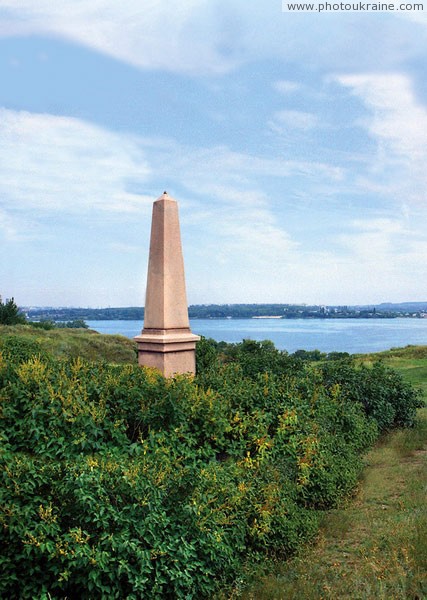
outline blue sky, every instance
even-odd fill
[[[152,202],[165,190],[179,202],[189,303],[279,302],[284,303],[350,304],[425,300],[427,296],[427,10],[420,12],[370,13],[281,13],[281,1],[241,0],[121,0],[0,0],[0,294],[28,306],[143,306],[144,302]]]

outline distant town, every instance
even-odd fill
[[[348,318],[369,319],[416,318],[427,318],[427,302],[410,302],[406,303],[384,303],[376,305],[342,306],[279,304],[213,304],[189,305],[189,319],[269,319],[344,319]],[[95,308],[45,307],[20,307],[30,321],[65,321],[86,320],[90,321],[101,320],[144,320],[144,307]]]

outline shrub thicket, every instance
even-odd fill
[[[355,368],[349,361],[313,367],[277,351],[269,344],[245,343],[221,359],[218,345],[203,339],[198,352],[200,372],[196,378],[182,376],[167,380],[154,371],[133,366],[88,363],[79,358],[59,362],[35,344],[11,338],[3,341],[0,362],[0,434],[3,442],[0,457],[0,597],[21,599],[42,597],[78,599],[204,598],[239,577],[247,553],[287,556],[316,534],[319,509],[335,506],[353,488],[361,468],[361,454],[385,427],[412,423],[419,401],[413,389],[403,383],[395,373],[377,365],[373,370]]]

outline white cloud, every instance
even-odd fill
[[[260,178],[273,178],[284,179],[302,175],[315,181],[335,182],[342,178],[342,169],[322,163],[265,158],[249,154],[234,152],[224,146],[209,148],[185,147],[171,140],[151,139],[112,132],[78,119],[0,109],[0,151],[2,158],[0,166],[0,205],[11,223],[11,211],[41,216],[50,213],[58,215],[115,214],[121,218],[127,214],[131,217],[136,212],[147,214],[153,198],[140,192],[152,182],[165,178],[164,165],[168,165],[167,180],[176,182],[200,200],[193,205],[189,218],[194,222],[199,211],[204,212],[206,202],[211,201],[218,211],[227,211],[232,221],[238,208],[241,212],[240,219],[249,224],[271,223],[270,201],[260,187]],[[279,239],[272,230],[267,230],[265,239]],[[252,211],[263,211],[254,218]],[[7,228],[11,236],[11,224]],[[238,236],[242,244],[244,236]]]
[[[235,0],[225,3],[221,0],[170,0],[163,2],[156,0],[122,0],[54,0],[2,0],[0,10],[4,20],[0,25],[0,35],[27,35],[32,34],[58,36],[87,46],[141,68],[160,69],[179,72],[208,73],[221,73],[252,60],[279,59],[288,62],[302,61],[311,66],[337,68],[347,65],[357,68],[388,68],[397,62],[401,63],[407,58],[423,54],[427,33],[425,22],[408,21],[408,13],[371,15],[367,23],[366,15],[342,14],[328,15],[327,23],[316,14],[292,15],[281,13],[280,2],[266,3],[261,1]]]
[[[397,220],[390,219],[384,218],[377,218],[375,219],[366,220],[358,219],[353,221],[352,224],[353,227],[361,231],[372,232],[380,232],[388,235],[400,232],[402,232],[403,227],[401,222]]]
[[[359,74],[357,75],[341,75],[336,78],[340,84],[350,89],[352,94],[360,98],[368,110],[368,116],[359,123],[377,143],[377,151],[369,170],[373,177],[365,183],[367,187],[384,186],[389,193],[392,189],[395,198],[416,203],[427,203],[427,172],[425,166],[427,162],[427,108],[416,97],[410,78],[403,74]]]
[[[424,25],[427,25],[427,12],[425,4],[421,3],[414,3],[423,7],[422,10],[417,9],[405,11],[402,11],[400,14],[401,17],[410,21]]]
[[[168,0],[167,4],[154,0],[128,0],[119,3],[114,0],[55,0],[3,0],[0,7],[6,16],[8,27],[0,28],[4,35],[36,33],[65,37],[142,68],[162,68],[174,71],[198,71],[202,69],[214,72],[221,72],[231,67],[234,62],[216,50],[216,20],[209,19],[212,15],[208,0]]]
[[[350,88],[355,95],[359,96],[372,111],[373,115],[369,122],[369,129],[372,135],[387,140],[395,154],[417,160],[425,156],[427,141],[427,109],[417,101],[410,79],[404,74],[363,74],[361,75],[350,75],[338,77],[338,81],[343,85]]]
[[[397,220],[383,218],[381,219],[359,220],[353,221],[350,225],[353,231],[345,234],[340,234],[338,237],[344,247],[346,247],[358,261],[374,262],[383,265],[390,261],[390,257],[396,254],[396,245],[397,234],[403,233],[403,228],[401,223]]]
[[[118,242],[113,242],[109,244],[109,246],[114,252],[116,252],[124,254],[130,253],[128,254],[136,254],[142,250],[139,246]]]
[[[269,123],[270,128],[276,133],[280,134],[284,134],[288,131],[294,129],[298,129],[303,131],[307,131],[314,128],[318,125],[318,119],[314,114],[296,110],[282,110],[275,113],[272,120]]]
[[[108,303],[142,303],[143,294],[138,290],[125,302],[123,288],[129,289],[136,263],[142,270],[144,261],[137,253],[148,249],[149,217],[153,197],[137,193],[142,189],[154,189],[164,176],[167,163],[167,178],[176,189],[180,203],[190,302],[214,302],[263,301],[343,303],[380,301],[399,298],[399,289],[411,290],[411,297],[421,295],[423,260],[416,252],[425,251],[425,232],[421,229],[412,243],[414,228],[410,214],[394,219],[379,216],[374,219],[362,218],[341,224],[349,234],[335,234],[335,245],[331,243],[331,231],[323,233],[322,224],[310,231],[319,238],[317,246],[309,247],[307,232],[295,233],[287,220],[289,204],[285,201],[288,182],[300,181],[304,193],[309,181],[312,186],[333,185],[344,177],[342,169],[323,163],[291,161],[232,151],[224,146],[209,148],[186,147],[171,140],[150,139],[115,133],[77,119],[2,110],[0,114],[0,227],[4,237],[17,242],[23,234],[35,236],[43,225],[60,219],[86,222],[88,215],[100,225],[92,235],[86,231],[85,251],[93,254],[91,268],[85,266],[87,259],[75,258],[84,272],[82,278],[93,291],[79,291],[83,303],[85,294],[93,294],[87,302],[98,305],[108,297]],[[128,264],[126,275],[117,273],[118,302],[108,284],[121,264]],[[58,234],[53,226],[46,248],[67,246],[58,242]],[[112,236],[99,223],[103,218],[113,222]],[[98,252],[111,267],[99,273]],[[64,283],[64,298],[74,298],[70,283]],[[74,237],[72,226],[63,225],[61,232]],[[264,181],[272,189],[277,186],[277,193],[272,196],[263,187]],[[27,298],[36,297],[28,286]],[[128,217],[124,227],[120,223],[123,216]]]
[[[245,192],[245,186],[254,182],[257,178],[264,177],[286,178],[295,175],[301,175],[315,179],[318,183],[322,180],[331,181],[340,181],[343,177],[345,172],[342,168],[319,161],[313,161],[295,160],[277,157],[269,158],[248,153],[234,151],[225,146],[194,148],[170,145],[169,156],[168,172],[180,180],[185,175],[189,186],[196,190],[202,185],[216,186],[225,182],[229,185],[236,186],[236,191],[243,199]]]
[[[302,88],[301,84],[294,81],[282,80],[278,81],[276,81],[273,86],[275,90],[284,95],[287,95],[295,92],[301,89]]]
[[[18,221],[14,219],[5,211],[0,209],[0,229],[5,239],[9,241],[13,241],[21,239],[20,230]]]
[[[83,214],[91,210],[104,211],[113,211],[124,213],[141,209],[147,201],[145,197],[127,190],[133,185],[141,184],[147,179],[149,172],[144,153],[133,138],[119,135],[77,119],[0,109],[0,151],[2,158],[0,165],[0,196],[3,207],[16,210],[58,211]]]

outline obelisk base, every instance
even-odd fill
[[[178,373],[183,373],[196,374],[196,369],[195,350],[196,344],[200,337],[191,333],[190,329],[178,330],[143,330],[140,335],[134,338],[137,343],[138,351],[138,361],[139,365],[155,368],[161,371],[165,377],[171,377]]]

